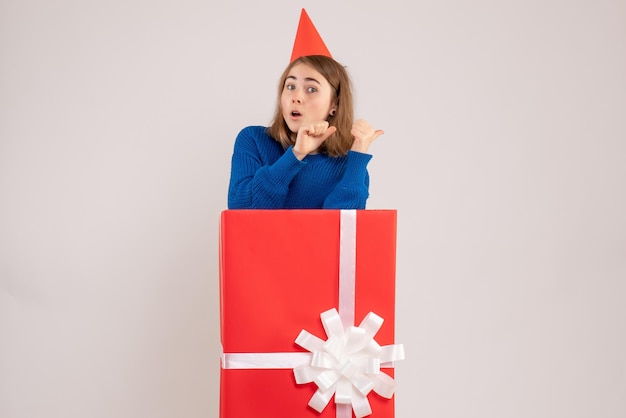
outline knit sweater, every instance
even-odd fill
[[[366,167],[372,156],[368,154],[351,151],[345,156],[334,157],[323,154],[309,154],[301,161],[296,158],[291,147],[285,150],[282,145],[267,135],[267,128],[260,126],[250,126],[241,130],[235,141],[228,194],[228,205],[229,209],[365,209],[369,185],[369,177]]]

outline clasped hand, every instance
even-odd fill
[[[309,154],[316,152],[323,142],[336,132],[336,127],[332,126],[326,121],[319,121],[321,122],[305,123],[299,127],[296,142],[293,148],[293,153],[300,161]],[[374,130],[364,119],[359,119],[353,125],[351,130],[354,140],[351,150],[356,152],[367,153],[370,145],[376,138],[385,132],[381,130]]]
[[[367,153],[370,145],[376,138],[385,132],[382,130],[374,130],[364,119],[358,119],[353,125],[351,132],[354,138],[354,141],[352,145],[351,150],[356,152]]]
[[[295,144],[293,148],[294,155],[300,160],[301,160],[307,155],[316,151],[324,141],[332,135],[338,129],[332,125],[331,127],[327,121],[319,121],[321,122],[307,123],[302,124],[298,130]]]

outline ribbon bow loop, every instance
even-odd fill
[[[320,316],[328,338],[324,341],[303,329],[294,342],[312,353],[311,362],[294,368],[294,375],[298,384],[313,382],[319,387],[310,400],[309,406],[321,413],[334,395],[336,404],[351,405],[357,418],[363,417],[371,414],[371,408],[367,396],[372,390],[386,398],[392,398],[395,388],[395,382],[390,376],[380,371],[381,364],[404,359],[404,350],[401,344],[381,346],[373,339],[384,321],[381,317],[372,312],[367,315],[358,327],[351,327],[345,331],[337,309],[333,308],[323,312]]]

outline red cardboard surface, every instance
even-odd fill
[[[322,339],[327,340],[319,315],[330,308],[338,308],[340,217],[340,210],[227,210],[222,213],[220,228],[220,279],[221,339],[224,353],[305,352],[293,342],[303,328]],[[396,225],[396,210],[359,210],[357,216],[355,326],[371,311],[384,318],[384,323],[374,339],[381,345],[394,344]],[[318,417],[335,417],[334,399],[321,414],[306,405],[317,388],[314,384],[297,385],[291,369],[221,369],[220,418],[264,417],[271,418]],[[372,418],[392,418],[394,413],[393,399],[387,400],[372,392],[368,397],[373,411]],[[383,369],[388,374],[393,375],[393,369]]]

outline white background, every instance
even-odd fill
[[[480,418],[625,418],[626,410],[626,4],[623,0],[399,1],[345,0],[216,2],[188,0],[0,0],[0,418],[217,417],[219,380],[218,215],[225,208],[232,147],[237,131],[249,124],[267,124],[274,110],[277,79],[289,59],[301,7],[305,7],[336,59],[347,65],[356,89],[357,115],[387,132],[372,145],[370,208],[398,209],[397,341],[405,344],[409,359],[397,364],[397,417]]]

